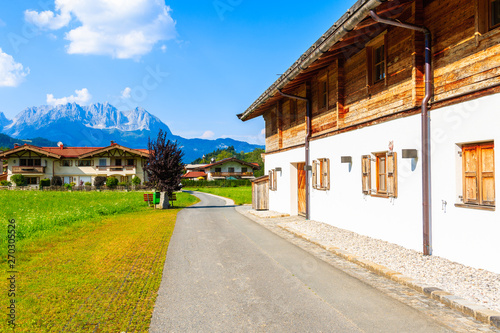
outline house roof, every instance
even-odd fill
[[[204,172],[188,172],[181,177],[184,178],[192,178],[205,177],[208,175]]]
[[[260,167],[258,163],[252,163],[240,160],[233,157],[232,158],[228,158],[209,164],[205,165],[204,168],[205,170],[213,166],[220,165],[229,162],[235,162],[252,167],[254,169],[260,169]]]
[[[133,149],[118,145],[119,144],[113,144],[107,147],[45,147],[39,147],[31,145],[26,144],[6,151],[0,154],[0,158],[8,158],[8,156],[19,152],[27,150],[37,152],[37,153],[58,159],[63,158],[84,158],[92,156],[95,154],[113,149],[121,149],[144,157],[148,157],[147,149]]]
[[[135,149],[128,148],[115,143],[112,143],[110,146],[102,148],[97,149],[83,154],[78,156],[80,159],[90,157],[100,153],[106,152],[114,149],[118,149],[134,154],[144,157],[148,157],[150,155],[146,152],[145,152]]]
[[[355,54],[362,49],[369,40],[383,31],[386,27],[369,18],[369,11],[377,9],[378,14],[388,18],[398,18],[408,6],[412,4],[413,0],[359,0],[331,27],[283,74],[244,112],[237,115],[243,122],[262,115],[266,109],[278,100],[282,98],[278,91],[284,89],[286,93],[294,93],[294,89],[311,78],[320,70],[326,67],[335,59],[342,55]]]

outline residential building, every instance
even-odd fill
[[[219,161],[214,161],[210,164],[188,165],[186,167],[187,173],[181,177],[185,179],[191,179],[195,180],[203,178],[207,180],[239,179],[254,179],[254,171],[260,169],[259,163],[250,163],[234,158],[227,158]]]
[[[500,140],[500,114],[496,109],[500,102],[500,0],[464,0],[359,0],[273,84],[238,118],[245,121],[262,116],[266,124],[265,170],[269,178],[269,209],[317,220],[345,229],[472,266],[500,273],[500,261],[494,258],[499,253],[500,213],[496,209],[495,189],[500,187],[494,171],[499,163],[494,144]]]
[[[148,157],[148,149],[131,149],[113,142],[107,147],[65,147],[62,143],[57,147],[39,147],[26,144],[1,153],[0,159],[8,159],[7,180],[10,180],[13,175],[18,174],[24,175],[29,186],[38,186],[41,179],[51,179],[55,176],[60,176],[65,184],[72,182],[80,186],[88,182],[93,184],[96,176],[115,176],[120,182],[129,182],[135,176],[139,177],[142,183],[146,178],[144,167]]]

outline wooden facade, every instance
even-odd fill
[[[311,102],[311,140],[418,113],[424,96],[424,37],[422,33],[378,23],[367,17],[327,52],[284,87],[283,92],[309,98]],[[482,24],[489,14],[484,12],[484,0],[411,1],[393,0],[380,5],[375,11],[381,16],[428,27],[431,32],[433,41],[432,46],[433,97],[430,103],[431,111],[444,106],[500,91],[500,27],[484,28]],[[306,133],[306,103],[275,94],[251,112],[247,119],[262,115],[266,122],[266,153],[274,153],[304,145]],[[385,78],[374,82],[373,77],[373,48],[379,42],[385,45]]]

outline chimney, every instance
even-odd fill
[[[18,143],[14,143],[14,148],[18,148],[20,145]]]
[[[61,150],[64,149],[64,146],[62,142],[58,142],[57,144]]]
[[[115,141],[111,140],[111,145],[116,145]]]

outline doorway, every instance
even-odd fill
[[[298,197],[298,214],[304,216],[306,215],[306,178],[305,163],[298,163],[297,166],[297,175],[298,193],[297,191]]]

